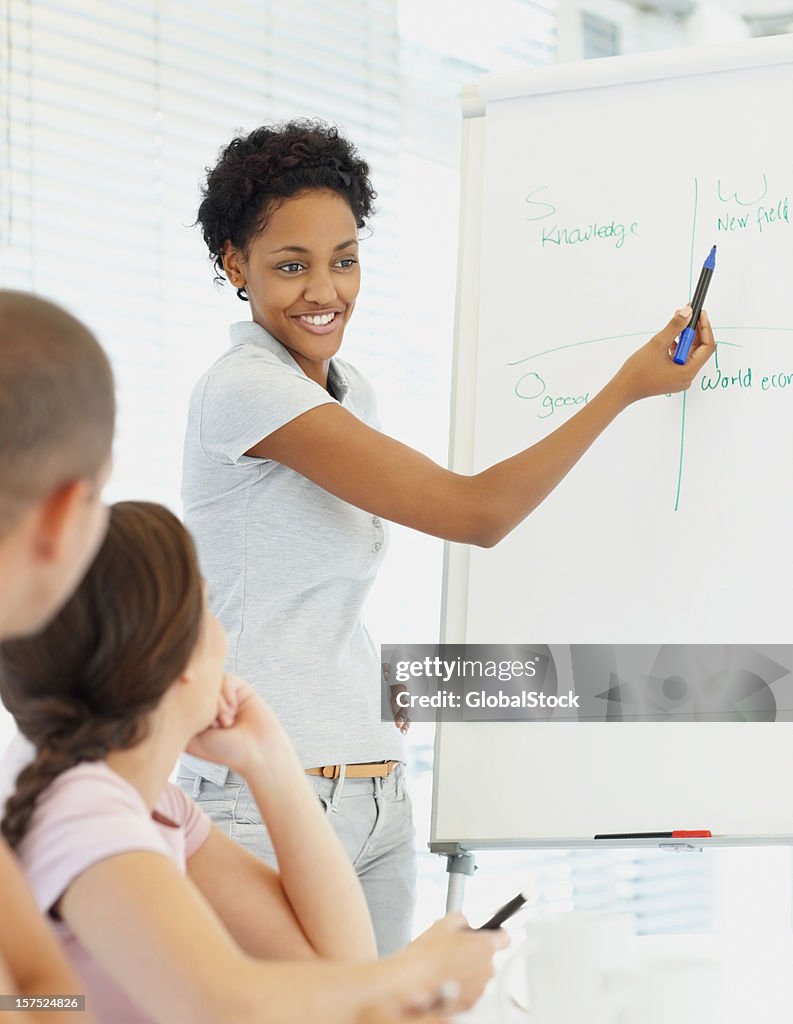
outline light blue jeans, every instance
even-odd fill
[[[353,864],[363,889],[373,923],[379,955],[385,956],[402,948],[410,939],[416,884],[415,832],[410,799],[406,790],[404,765],[398,764],[389,777],[369,779],[327,779],[317,776],[307,776],[324,808],[329,822],[340,839]],[[180,764],[176,782],[207,814],[216,826],[242,846],[273,866],[277,866],[274,850],[255,801],[242,777],[230,771],[223,786]],[[317,865],[320,879],[322,866]]]

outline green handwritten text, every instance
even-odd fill
[[[542,226],[541,243],[543,249],[551,245],[559,247],[578,245],[596,240],[612,240],[616,249],[621,249],[628,237],[638,235],[638,222],[634,221],[629,226],[614,220],[606,223],[593,222],[584,226],[566,227],[561,227],[557,225],[550,227]]]

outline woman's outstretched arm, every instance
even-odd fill
[[[493,546],[528,516],[561,481],[602,432],[627,406],[642,398],[685,390],[716,349],[706,312],[701,315],[693,352],[683,367],[673,363],[668,350],[691,316],[687,306],[668,325],[628,359],[612,380],[575,415],[535,445],[475,475],[465,476],[448,471],[413,449],[369,427],[338,405],[328,403],[295,418],[251,448],[246,454],[281,462],[343,500],[378,516],[445,539],[487,547]]]

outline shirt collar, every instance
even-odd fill
[[[273,336],[259,324],[254,321],[243,321],[230,324],[230,336],[232,345],[251,344],[264,348],[276,355],[285,365],[296,368],[302,373],[304,372],[285,347]],[[334,395],[341,404],[349,391],[349,384],[335,359],[331,359],[328,372],[328,380]]]

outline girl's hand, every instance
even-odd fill
[[[487,930],[471,930],[463,914],[455,913],[442,918],[398,954],[389,958],[390,962],[401,961],[401,969],[410,964],[406,974],[406,980],[417,974],[423,978],[424,988],[429,990],[429,1008],[435,1009],[433,996],[448,983],[457,983],[457,994],[451,1005],[442,1009],[459,1011],[470,1008],[481,996],[487,983],[494,973],[492,960],[495,953],[509,945],[510,937],[503,929]]]
[[[715,343],[709,319],[705,310],[701,312],[690,354],[685,364],[681,366],[673,362],[676,339],[691,319],[691,307],[687,306],[677,312],[668,325],[629,358],[615,376],[613,383],[621,388],[627,404],[646,397],[679,392],[688,389],[699,371],[715,351]]]
[[[228,673],[224,676],[219,696],[217,717],[211,726],[193,738],[185,751],[192,755],[226,765],[243,775],[248,766],[265,751],[269,754],[289,742],[275,714],[245,680]]]

